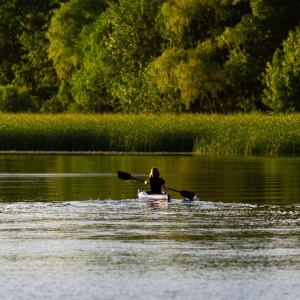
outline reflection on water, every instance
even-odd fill
[[[299,243],[300,219],[298,158],[246,158],[175,156],[43,156],[1,155],[0,160],[0,275],[0,299],[229,299],[298,299],[300,290],[299,284],[300,250]],[[117,179],[116,170],[130,171],[135,177],[144,178],[153,165],[159,166],[161,173],[172,188],[194,191],[201,200],[190,203],[181,201],[179,194],[173,193],[173,202],[162,204],[148,204],[136,199],[136,193],[142,183],[133,181],[125,182]]]

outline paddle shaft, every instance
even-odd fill
[[[145,181],[137,178],[131,177],[131,179],[142,182],[146,182]]]
[[[181,191],[168,187],[168,189],[176,192],[181,193]]]

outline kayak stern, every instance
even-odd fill
[[[147,191],[142,190],[138,190],[138,199],[143,201],[152,202],[157,202],[155,201],[164,202],[171,202],[171,195],[163,193],[161,194],[152,194]]]

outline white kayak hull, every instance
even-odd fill
[[[150,194],[143,190],[138,190],[138,199],[143,201],[152,202],[170,202],[171,200],[171,196],[168,194]]]

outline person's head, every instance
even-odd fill
[[[149,178],[150,177],[159,177],[160,176],[159,171],[157,168],[152,168],[150,172]]]

